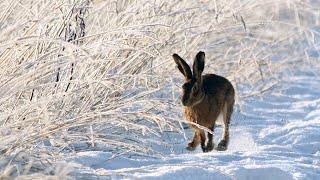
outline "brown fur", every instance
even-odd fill
[[[190,67],[176,54],[173,56],[181,73],[186,77],[186,81],[183,87],[182,103],[185,105],[185,115],[187,120],[208,128],[213,131],[219,114],[221,113],[223,117],[223,136],[217,148],[219,150],[226,150],[229,142],[229,128],[230,120],[233,109],[235,92],[233,86],[226,78],[213,74],[201,75],[204,67],[204,52],[199,52],[196,57],[193,67],[193,76],[191,73]],[[205,144],[206,139],[204,130],[199,129],[196,125],[191,125],[194,131],[194,138],[188,145],[187,150],[193,150],[201,143],[202,150],[206,152],[213,150],[213,135],[208,132],[208,142]]]

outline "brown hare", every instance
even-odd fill
[[[185,82],[182,87],[183,93],[181,98],[187,120],[189,121],[208,128],[213,131],[216,124],[220,122],[216,121],[221,113],[224,120],[219,124],[223,125],[223,130],[222,139],[218,145],[216,150],[223,151],[227,149],[229,140],[229,127],[231,115],[233,111],[235,91],[231,83],[226,78],[213,74],[202,75],[205,63],[205,53],[200,51],[195,58],[193,66],[193,74],[188,64],[177,54],[173,54],[173,58],[179,70],[185,76]],[[213,135],[208,132],[208,141],[206,145],[206,136],[204,131],[196,126],[191,124],[190,125],[194,131],[194,136],[192,141],[188,144],[187,149],[191,151],[195,149],[201,141],[201,147],[204,152],[209,152],[214,148],[213,139]]]

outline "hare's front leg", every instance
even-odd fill
[[[207,148],[205,142],[206,142],[206,138],[204,130],[200,130],[201,145],[201,147],[203,152],[207,152]]]
[[[208,132],[208,140],[206,148],[206,151],[204,152],[209,152],[213,150],[214,146],[213,139],[213,134]],[[213,133],[214,131],[214,124],[210,129]]]
[[[192,141],[188,143],[188,146],[186,148],[187,150],[192,151],[196,149],[196,148],[199,144],[201,140],[200,134],[199,131],[195,130],[197,131],[194,131],[194,136]]]
[[[205,148],[205,135],[203,130],[195,130],[193,139],[192,141],[188,143],[188,145],[186,149],[190,151],[192,151],[196,149],[196,148],[200,143],[201,141],[201,145],[203,152]]]

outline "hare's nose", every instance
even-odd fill
[[[182,98],[181,101],[183,106],[187,106],[188,105],[188,101],[186,99]]]

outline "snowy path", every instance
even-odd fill
[[[320,179],[320,78],[312,75],[300,75],[282,83],[271,92],[263,95],[262,97],[255,97],[247,99],[242,103],[243,113],[241,113],[237,110],[234,114],[231,129],[231,140],[229,148],[226,152],[221,152],[213,151],[209,153],[202,153],[199,147],[195,152],[188,152],[184,148],[187,142],[181,135],[168,135],[168,139],[172,142],[173,147],[163,147],[162,153],[167,154],[163,159],[143,158],[135,159],[121,156],[112,158],[110,153],[106,152],[93,151],[89,152],[80,152],[68,158],[69,162],[74,163],[76,176],[89,177],[110,177],[118,178],[141,179],[255,179]],[[216,138],[220,138],[220,129],[216,133]],[[187,130],[187,136],[191,138],[191,131]]]

